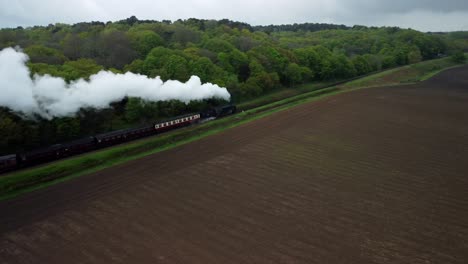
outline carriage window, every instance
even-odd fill
[[[160,126],[159,125],[155,125],[155,129],[159,129]]]

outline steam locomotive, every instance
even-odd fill
[[[158,134],[179,128],[222,117],[236,113],[237,110],[235,105],[227,105],[222,107],[212,108],[199,113],[195,113],[181,116],[151,124],[135,128],[121,130],[104,133],[73,141],[66,143],[53,145],[48,147],[20,153],[3,156],[0,156],[0,173],[11,171],[16,169],[23,168],[48,162],[72,156],[126,142],[136,139]]]

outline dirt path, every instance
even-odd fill
[[[468,263],[468,66],[448,71],[425,83],[409,86],[367,89],[344,94],[294,108],[175,149],[153,155],[23,196],[11,201],[0,202],[0,263]]]

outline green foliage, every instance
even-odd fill
[[[222,79],[224,74],[222,69],[212,63],[212,61],[205,57],[200,57],[193,61],[192,60],[190,73],[199,77],[202,81],[203,82],[211,82],[217,79]]]
[[[413,46],[410,51],[409,50],[407,57],[408,55],[408,63],[411,64],[417,63],[422,61],[423,59],[421,52],[418,47],[414,46]]]
[[[291,63],[286,67],[285,71],[285,75],[289,84],[292,86],[293,86],[302,82],[303,80],[302,68],[297,64],[295,63]]]
[[[171,40],[174,44],[178,44],[183,47],[187,45],[189,43],[197,43],[201,40],[201,36],[202,34],[196,30],[190,28],[182,25],[176,25],[173,30]]]
[[[144,70],[144,61],[139,59],[135,59],[131,64],[125,66],[124,68],[124,72],[130,72],[142,74]]]
[[[348,78],[356,75],[356,70],[352,62],[345,55],[341,54],[333,54],[322,61],[320,75],[323,80],[328,80]]]
[[[276,72],[282,75],[284,71],[288,64],[288,59],[284,55],[279,52],[279,50],[272,47],[264,46],[260,46],[255,48],[254,48],[248,52],[249,57],[254,58],[264,67],[267,72]]]
[[[37,74],[42,75],[46,75],[46,74],[59,77],[64,77],[64,75],[61,71],[62,67],[57,65],[51,65],[43,63],[28,63],[28,67],[30,68],[31,72],[32,75]]]
[[[130,63],[137,58],[137,52],[133,49],[129,38],[124,32],[116,30],[108,30],[101,33],[96,44],[97,53],[96,60],[98,62],[106,67],[111,67],[121,69],[126,65]]]
[[[458,51],[454,53],[451,57],[452,61],[456,62],[457,63],[464,63],[467,59],[466,55],[461,51]]]
[[[53,120],[55,121],[56,130],[56,134],[58,141],[62,141],[71,140],[79,136],[80,128],[80,124],[78,119],[74,118],[61,118]]]
[[[43,75],[48,74],[54,76],[63,78],[68,82],[82,78],[87,79],[92,75],[95,74],[104,69],[104,68],[91,59],[80,59],[76,61],[68,61],[61,65],[52,65],[41,63],[28,63],[32,74],[36,74]]]
[[[156,69],[160,69],[164,67],[164,66],[167,62],[168,58],[172,55],[176,53],[175,52],[167,48],[162,47],[158,47],[153,49],[152,49],[145,59],[143,65],[143,72],[148,75],[151,75],[151,72]]]
[[[362,56],[358,55],[359,56],[355,56],[352,60],[352,62],[355,68],[357,76],[358,75],[363,75],[372,71],[372,68],[370,64],[366,58]]]
[[[63,64],[68,59],[58,50],[46,47],[39,45],[32,45],[25,49],[24,52],[30,57],[30,61],[33,63],[43,63],[55,65]]]
[[[133,48],[138,54],[140,58],[144,58],[153,48],[164,45],[164,41],[158,34],[153,31],[149,30],[143,30],[139,31],[135,30],[136,31],[129,31],[128,36],[129,34],[130,41]]]
[[[224,40],[217,38],[213,38],[206,41],[206,43],[202,47],[213,52],[218,53],[222,52],[227,53],[228,53],[236,48],[230,43]]]
[[[305,66],[309,68],[311,71],[316,72],[320,71],[320,62],[321,60],[319,55],[314,47],[309,47],[307,48],[302,48],[294,50],[295,54],[298,59],[300,64]]]
[[[142,99],[134,98],[129,98],[125,108],[125,117],[128,122],[135,123],[140,120],[143,111],[142,110],[143,106],[141,100]]]
[[[164,66],[165,70],[166,70],[167,76],[163,76],[166,78],[161,77],[165,80],[179,80],[184,82],[188,80],[190,76],[189,77],[189,72],[187,66],[188,66],[188,62],[185,58],[178,55],[171,55]]]
[[[63,76],[67,81],[74,80],[81,78],[85,78],[86,79],[91,75],[95,74],[104,69],[104,68],[91,59],[80,59],[76,61],[69,61],[65,63],[62,67]]]
[[[21,127],[12,117],[7,114],[5,110],[0,111],[0,149],[7,151],[15,152],[15,149],[11,147],[22,143],[23,138],[22,133],[23,132]]]

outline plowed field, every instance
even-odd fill
[[[293,108],[192,143],[31,193],[9,201],[0,202],[0,263],[337,263],[468,263],[468,67],[449,70],[427,82],[408,86],[366,89],[342,94]]]

